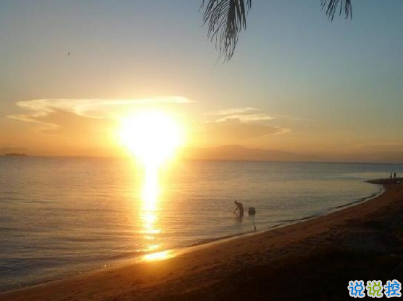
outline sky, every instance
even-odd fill
[[[206,36],[207,28],[202,26],[201,1],[177,0],[121,1],[87,0],[68,1],[56,0],[0,0],[0,148],[23,148],[37,155],[91,155],[98,156],[118,154],[119,144],[116,133],[121,118],[129,114],[148,109],[163,110],[173,115],[187,131],[187,148],[194,149],[226,148],[229,159],[232,149],[255,149],[315,156],[324,160],[339,161],[378,161],[403,162],[403,57],[402,18],[403,4],[402,0],[353,0],[353,19],[348,21],[341,16],[330,23],[317,0],[255,0],[249,14],[247,30],[242,33],[233,59],[225,64],[219,60],[216,49]],[[251,160],[257,153],[246,152],[240,157]]]

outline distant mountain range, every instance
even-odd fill
[[[183,157],[187,159],[212,160],[234,160],[257,161],[275,161],[308,162],[341,162],[352,163],[356,162],[361,163],[369,162],[378,163],[398,163],[403,164],[403,152],[396,152],[350,153],[346,154],[336,153],[295,153],[278,150],[272,150],[253,148],[248,148],[236,145],[226,146],[206,148],[188,148],[183,150]]]
[[[272,150],[248,148],[236,145],[225,146],[206,148],[188,148],[184,150],[184,157],[188,159],[218,160],[229,160],[262,161],[315,161],[320,159],[314,155],[297,154],[289,152],[276,150]]]
[[[403,164],[403,152],[375,152],[333,153],[296,153],[279,150],[273,150],[254,148],[249,148],[237,145],[227,145],[225,146],[202,148],[183,148],[180,152],[182,158],[193,160],[223,160],[246,161],[274,161],[307,162],[332,162],[363,163],[367,162],[378,163],[394,163]],[[106,148],[104,149],[86,149],[76,154],[69,156],[98,157],[118,157],[128,155],[121,148]],[[32,151],[25,148],[9,148],[0,148],[0,156],[9,155],[16,156],[14,155],[47,156],[59,156],[62,154],[52,153],[45,153],[37,151]]]
[[[16,157],[23,157],[28,155],[21,153],[8,153],[3,156]]]

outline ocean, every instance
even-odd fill
[[[0,291],[22,287],[51,280],[86,271],[99,269],[154,252],[193,245],[216,239],[254,231],[254,223],[259,231],[326,214],[380,193],[382,187],[363,182],[368,179],[389,177],[390,172],[403,173],[403,165],[376,164],[296,163],[214,161],[192,161],[174,162],[160,169],[158,179],[145,177],[143,168],[130,158],[90,158],[0,157]],[[243,202],[246,215],[241,219],[234,214],[234,199]],[[247,213],[249,207],[256,207],[256,217],[249,217]]]

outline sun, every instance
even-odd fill
[[[126,147],[146,165],[160,166],[164,162],[173,156],[178,147],[183,144],[183,133],[178,123],[172,116],[162,112],[155,112],[142,112],[123,119],[121,122],[120,133],[120,139],[123,145]]]

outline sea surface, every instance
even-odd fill
[[[214,239],[253,231],[255,225],[260,230],[300,221],[310,217],[322,215],[378,194],[382,190],[380,186],[364,183],[366,179],[388,177],[391,171],[403,174],[403,165],[374,164],[294,163],[211,161],[195,161],[175,162],[161,168],[158,173],[146,171],[132,159],[11,157],[0,157],[0,291],[17,288],[59,278],[89,270],[100,269],[117,263],[122,260],[135,258],[154,252],[201,243]],[[244,203],[246,214],[241,220],[234,214],[234,199]],[[248,217],[247,209],[255,206],[257,213],[255,217]]]

